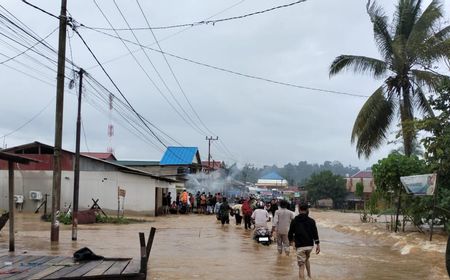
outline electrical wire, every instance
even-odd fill
[[[370,96],[358,94],[340,91],[330,90],[313,87],[304,86],[291,83],[283,82],[268,78],[260,77],[255,75],[247,74],[236,71],[213,65],[201,62],[191,59],[183,57],[167,52],[163,52],[159,50],[143,45],[139,45],[144,48],[150,50],[154,52],[163,53],[168,56],[184,61],[201,66],[219,71],[224,72],[235,75],[248,78],[267,82],[280,85],[302,89],[327,93],[334,94],[343,95],[362,98],[367,98]],[[123,40],[131,44],[138,45],[137,43],[123,38],[120,38],[111,34],[98,30],[94,30],[95,32],[114,38]]]
[[[152,83],[159,93],[163,98],[179,116],[179,117],[195,130],[201,134],[204,134],[201,130],[191,118],[184,109],[168,86],[167,84],[151,60],[146,51],[142,48],[143,51],[147,59],[155,72],[172,98],[181,110],[181,112],[174,106],[164,94],[161,90],[151,78],[148,73],[136,57],[131,51],[127,44],[122,39],[120,35],[116,31],[116,34],[128,51],[140,68],[145,74],[148,79]],[[93,1],[109,25],[113,28],[113,25],[104,13],[95,0]],[[128,22],[119,7],[115,1],[113,1],[126,24],[129,26]],[[141,45],[138,38],[133,31],[131,31],[135,39],[139,45]],[[187,119],[184,117],[183,112],[187,117]]]
[[[53,97],[39,112],[34,115],[27,121],[15,129],[1,136],[0,137],[0,138],[4,138],[13,134],[18,131],[19,131],[27,125],[32,122],[37,118],[53,103],[55,99],[55,97]]]
[[[89,146],[88,145],[87,138],[84,125],[84,123],[82,120],[81,125],[84,138],[84,140],[86,148],[87,151],[90,152]]]
[[[52,31],[45,37],[41,40],[35,43],[31,46],[26,48],[25,50],[14,56],[5,60],[0,62],[0,64],[3,64],[7,62],[15,59],[20,56],[24,54],[28,51],[33,48],[37,45],[41,43],[49,37],[57,30],[58,30],[58,27]]]
[[[74,30],[75,32],[96,61],[98,63],[102,70],[108,78],[115,88],[130,107],[131,109],[138,117],[144,124],[160,144],[167,148],[167,146],[156,134],[147,124],[142,118],[140,114],[138,114],[134,108],[122,92],[114,81],[101,63],[93,52],[92,50],[84,39],[79,32],[75,29]]]
[[[220,11],[205,19],[206,20],[208,20],[229,10],[241,4],[247,0],[242,0]],[[162,42],[178,35],[192,28],[192,26],[191,26],[184,28],[160,39],[159,42]],[[103,62],[104,65],[112,62],[127,56],[131,54],[128,53],[119,56],[115,58],[110,59]],[[94,65],[87,68],[85,69],[92,69],[98,67],[98,65]],[[132,51],[132,53],[134,53],[142,49],[138,48]],[[146,46],[151,46],[157,43],[155,42],[154,42]]]
[[[22,32],[34,39],[39,38],[37,35],[33,36],[32,33],[34,33],[35,32],[25,30],[11,20],[10,20],[5,17],[2,18],[5,19],[16,28],[20,30]],[[13,69],[29,76],[31,76],[27,73],[19,70],[15,68],[8,65],[3,65],[5,66]],[[40,43],[44,44],[46,38],[41,38],[37,44],[33,44],[32,46],[36,46]],[[13,39],[14,42],[23,46],[24,47],[26,47],[26,45],[21,43],[16,40]],[[45,46],[50,49],[52,53],[57,53],[48,45]],[[52,61],[51,57],[46,56],[44,56],[48,61]],[[27,40],[22,35],[21,39],[27,42]],[[71,55],[72,59],[68,61],[72,62],[73,60],[73,56],[71,52]],[[36,54],[43,56],[42,55],[42,53],[36,52]],[[73,70],[74,63],[70,63]],[[87,148],[89,148],[87,144],[86,135],[85,138]],[[46,83],[52,86],[54,86],[54,84],[48,83]],[[39,79],[40,81],[44,82],[46,82],[41,79]],[[27,50],[32,48],[33,47],[28,47]],[[149,123],[149,120],[144,120],[148,123]],[[11,40],[12,38],[13,37],[8,36]],[[9,57],[3,54],[2,54],[3,56],[7,57]],[[10,31],[14,32],[11,28]],[[19,61],[15,60],[13,61],[17,62]],[[50,69],[54,71],[54,69],[50,68]],[[94,106],[94,107],[98,108],[98,106]],[[127,120],[126,116],[124,119]],[[145,123],[144,121],[144,126],[146,126]],[[159,148],[161,150],[158,146],[155,147]],[[134,113],[138,113],[136,112],[134,111]],[[27,28],[30,30],[32,29]],[[71,44],[70,41],[69,44]],[[139,119],[139,114],[138,117]],[[147,139],[148,141],[148,136]]]
[[[142,7],[139,2],[139,0],[136,0],[136,2],[147,25],[157,45],[159,50],[160,50],[165,62],[169,69],[181,92],[192,111],[199,121],[206,129],[208,131],[213,134],[214,134],[205,124],[193,106],[180,83],[180,82],[175,73],[173,69],[167,59],[156,36],[151,27],[148,19],[142,8]],[[203,136],[207,134],[202,130]]]
[[[115,104],[119,105],[119,107],[132,112],[131,108],[124,102],[118,98],[110,91],[95,79],[89,74],[87,74],[87,77],[91,79],[103,92],[105,92],[104,96],[104,100],[105,100],[107,104],[109,101],[109,96],[112,95],[115,101],[116,99],[118,103]],[[159,128],[144,117],[141,115],[142,119],[156,130],[158,131],[168,139],[169,139],[175,143],[181,145],[179,142]],[[113,107],[116,108],[117,106]]]
[[[299,0],[294,2],[282,5],[276,6],[271,8],[242,15],[225,18],[213,20],[205,20],[197,22],[183,24],[179,24],[166,26],[155,27],[149,28],[150,27],[129,28],[131,27],[125,28],[119,28],[115,29],[98,27],[93,27],[82,25],[81,26],[88,29],[97,30],[102,30],[109,31],[107,30],[125,31],[136,30],[134,31],[141,30],[147,30],[151,29],[156,30],[161,30],[177,28],[188,27],[192,27],[202,25],[206,25],[210,24],[214,26],[215,24],[228,21],[242,19],[244,18],[262,14],[273,11],[278,9],[285,8],[299,4],[307,0]]]
[[[146,134],[136,126],[136,123],[133,123],[133,120],[130,120],[130,117],[116,109],[115,110],[122,120],[126,122],[129,125],[125,125],[118,119],[114,118],[114,121],[118,124],[123,127],[138,138],[154,147],[156,150],[163,151],[155,142],[148,138]],[[102,98],[100,93],[100,96],[93,95],[103,103],[103,106],[97,103],[96,101],[85,98],[92,106],[93,108],[107,116],[109,115],[109,112],[105,109],[102,110],[102,108],[107,108],[108,106],[108,101]],[[135,130],[133,131],[127,127],[129,126]],[[97,90],[92,85],[91,86],[96,92]],[[90,84],[87,80],[86,83]]]
[[[59,20],[59,16],[57,16],[37,6],[28,2],[29,1],[23,0],[22,1],[22,2],[42,12],[46,14]]]

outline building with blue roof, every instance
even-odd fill
[[[160,162],[160,165],[178,165],[182,166],[189,165],[201,165],[201,161],[199,152],[197,147],[181,147],[169,146],[163,156]]]
[[[288,184],[287,180],[280,176],[278,173],[274,172],[269,172],[271,173],[266,174],[259,179],[255,185],[260,188],[271,189],[284,189],[288,188]]]

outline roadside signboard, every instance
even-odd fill
[[[427,174],[410,176],[400,177],[401,182],[405,189],[408,194],[419,195],[434,195],[435,190],[436,186],[436,174],[435,173],[431,174]]]

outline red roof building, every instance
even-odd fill
[[[221,161],[210,161],[209,166],[208,165],[208,161],[204,161],[200,162],[202,163],[203,170],[218,170],[223,168],[224,167],[224,163]]]

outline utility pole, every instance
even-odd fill
[[[61,7],[59,27],[58,63],[57,68],[57,81],[56,102],[55,125],[55,140],[53,162],[53,174],[52,197],[52,212],[51,235],[51,242],[59,242],[59,223],[57,215],[60,209],[61,179],[61,161],[62,141],[63,119],[64,89],[65,67],[66,39],[67,18],[66,14],[67,10],[67,0],[61,0]]]
[[[78,222],[77,218],[78,214],[79,194],[80,169],[80,146],[81,124],[81,111],[82,89],[83,75],[85,71],[81,68],[78,73],[79,75],[79,84],[78,103],[78,107],[76,129],[76,147],[74,169],[74,180],[73,199],[73,203],[72,226],[72,240],[75,241],[77,240],[77,226]]]
[[[210,137],[206,137],[206,139],[208,142],[208,171],[210,171],[211,167],[210,168],[211,154],[210,152],[211,148],[211,141],[215,141],[218,140],[218,136],[214,138],[211,135]]]

